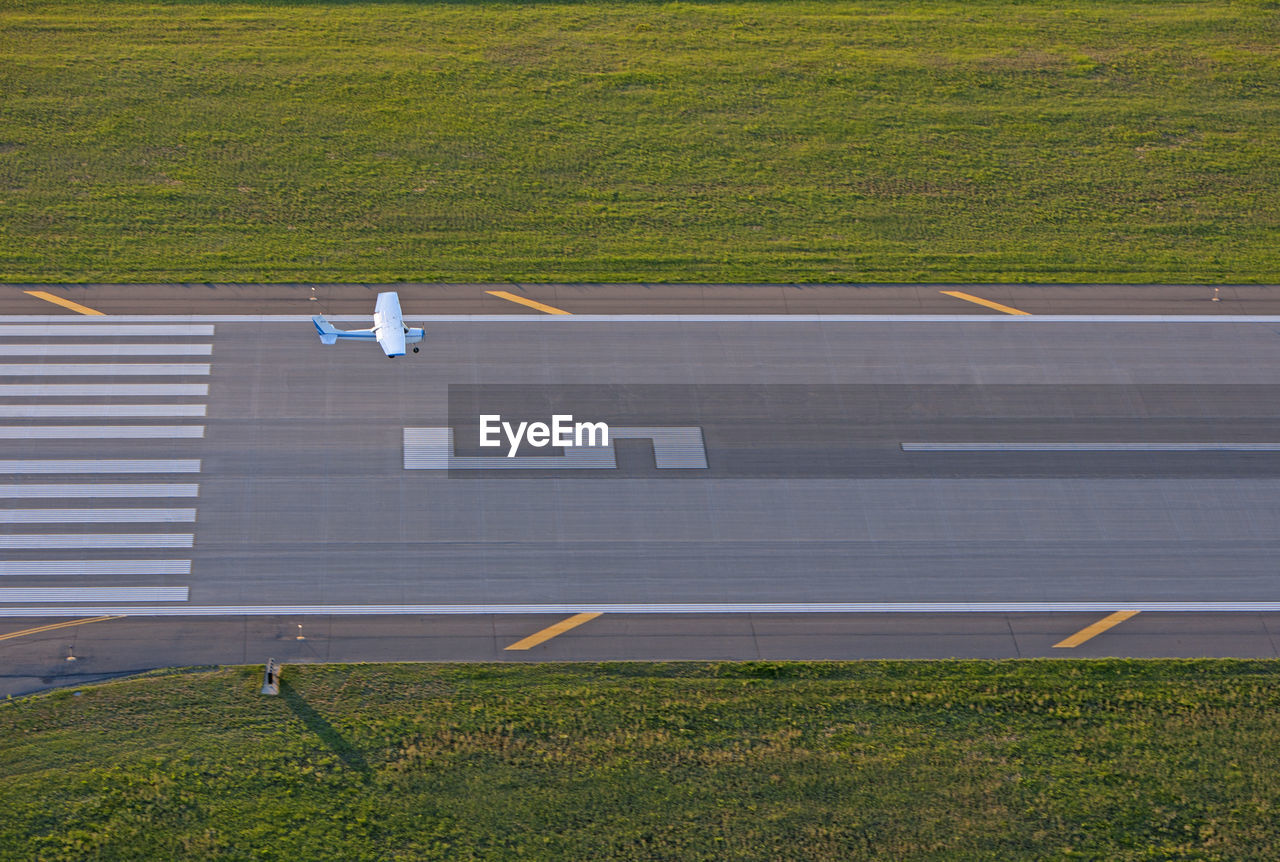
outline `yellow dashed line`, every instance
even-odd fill
[[[0,641],[78,625],[120,618],[122,617],[118,616],[105,616],[61,622],[0,635]]]
[[[77,312],[86,315],[104,316],[104,313],[90,308],[70,300],[42,291],[24,291],[25,294],[50,302]]]
[[[1132,610],[1115,612],[1083,629],[1053,646],[1057,648],[1070,648],[1075,647],[1086,641],[1137,615],[1140,611]]]
[[[532,308],[549,314],[560,315],[570,315],[570,312],[504,291],[486,291],[487,294]]]
[[[506,647],[505,650],[527,650],[567,631],[600,616],[601,612],[586,612],[574,615]]]
[[[1005,313],[1013,315],[1030,315],[1030,313],[959,291],[941,291],[942,294],[971,302]]]

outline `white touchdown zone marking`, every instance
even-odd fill
[[[103,318],[101,323],[65,323],[66,318],[43,315],[34,317],[39,323],[22,323],[0,324],[0,337],[30,337],[34,338],[63,337],[108,336],[116,337],[159,336],[173,337],[182,336],[213,336],[215,326],[206,324],[186,325],[163,322],[172,319],[161,316],[141,316],[141,320],[155,322],[147,325],[125,324],[119,321],[136,318],[130,317]],[[30,316],[7,316],[8,320],[31,320]],[[182,322],[190,318],[176,318]]]
[[[208,384],[102,384],[0,384],[0,396],[9,397],[69,397],[140,396],[152,397],[171,396],[193,396],[208,397]]]
[[[65,549],[116,548],[192,548],[194,543],[194,535],[189,533],[163,533],[141,534],[119,533],[84,534],[60,534],[14,534],[0,535],[0,549],[41,550],[51,548]]]
[[[89,602],[112,601],[151,601],[155,602],[188,601],[189,589],[185,587],[66,587],[12,588],[0,587],[0,601],[21,602],[55,602],[78,601]]]
[[[94,343],[10,343],[0,345],[0,356],[36,356],[55,357],[80,356],[207,356],[212,354],[212,344],[185,343],[181,344],[146,344]]]
[[[0,524],[113,523],[190,523],[196,520],[196,508],[86,508],[74,509],[32,508],[28,509],[0,509]]]
[[[0,560],[0,576],[24,577],[62,575],[92,576],[141,575],[189,575],[191,570],[191,560],[66,560],[12,561]]]
[[[0,439],[159,439],[188,439],[204,437],[205,425],[141,425],[119,426],[73,425],[34,425],[0,426]]]
[[[0,484],[0,499],[59,499],[82,498],[185,498],[198,496],[199,485],[192,483],[150,483],[146,484],[122,483],[80,484]]]
[[[189,417],[202,418],[206,416],[207,409],[205,404],[62,404],[46,403],[0,404],[0,418],[52,418],[145,417],[149,418],[168,417]]]
[[[31,459],[15,460],[0,460],[0,474],[33,474],[82,473],[87,474],[110,473],[200,473],[201,463],[199,459]]]
[[[187,375],[206,376],[210,374],[210,364],[132,363],[42,363],[38,364],[0,363],[0,376],[150,376]]]

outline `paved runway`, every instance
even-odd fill
[[[869,321],[852,319],[607,321],[543,317],[431,322],[423,353],[390,362],[367,344],[320,345],[305,319],[95,319],[69,315],[46,323],[0,318],[0,429],[27,429],[4,440],[0,499],[0,602],[7,632],[75,617],[124,614],[128,617],[0,642],[13,692],[56,680],[163,664],[261,660],[271,650],[290,660],[514,658],[501,647],[567,613],[604,610],[606,615],[525,655],[540,658],[744,658],[1054,654],[1053,643],[1113,609],[1145,610],[1090,648],[1114,653],[1276,655],[1279,433],[1276,379],[1280,323],[1274,320],[1064,322],[1039,317]],[[455,428],[457,455],[478,456],[474,427],[481,408],[531,420],[559,411],[623,426],[699,427],[707,468],[661,468],[647,439],[615,440],[613,468],[406,469],[405,429]],[[146,620],[153,613],[215,617]],[[520,458],[564,456],[525,448]],[[1000,444],[991,452],[946,447]]]
[[[48,314],[56,308],[25,291],[43,292],[67,298],[107,314],[337,314],[369,314],[378,290],[398,290],[406,312],[421,314],[537,314],[541,312],[495,295],[504,293],[535,301],[576,314],[990,314],[992,309],[951,294],[961,293],[1037,315],[1280,315],[1280,289],[1273,285],[988,284],[539,284],[153,284],[13,285],[0,288],[0,314]]]

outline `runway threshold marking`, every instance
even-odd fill
[[[576,614],[506,647],[505,650],[527,650],[591,620],[601,616],[601,612],[585,612]]]
[[[56,296],[47,292],[41,291],[30,291],[24,291],[24,293],[45,301],[53,303],[84,315],[105,316],[105,313],[92,309],[68,299]]]
[[[1138,610],[1117,611],[1090,625],[1058,643],[1054,644],[1054,648],[1073,648],[1127,620],[1138,614]]]
[[[58,629],[120,618],[124,615],[107,615],[97,617],[67,621],[18,631],[0,635],[0,641],[21,637]]]
[[[942,294],[981,305],[1007,314],[1030,316],[1030,313],[988,300],[960,291],[941,291]]]
[[[548,314],[559,315],[570,315],[570,312],[504,291],[486,291],[487,294],[535,309]]]

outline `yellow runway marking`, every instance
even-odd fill
[[[104,313],[90,308],[70,300],[42,291],[24,291],[24,293],[32,296],[61,306],[85,315],[89,315],[104,316]]]
[[[527,650],[567,631],[600,616],[601,612],[586,612],[574,615],[506,647],[505,650]]]
[[[504,291],[486,291],[487,294],[532,308],[549,314],[562,315],[570,315],[570,312]]]
[[[109,616],[91,618],[67,621],[9,633],[0,635],[0,641],[68,627],[120,618],[120,615]]]
[[[1030,313],[959,291],[941,291],[942,294],[975,303],[1005,313],[1013,315],[1030,315]]]
[[[1130,610],[1115,612],[1083,629],[1053,646],[1057,648],[1070,648],[1075,647],[1088,640],[1137,615],[1140,611]]]

